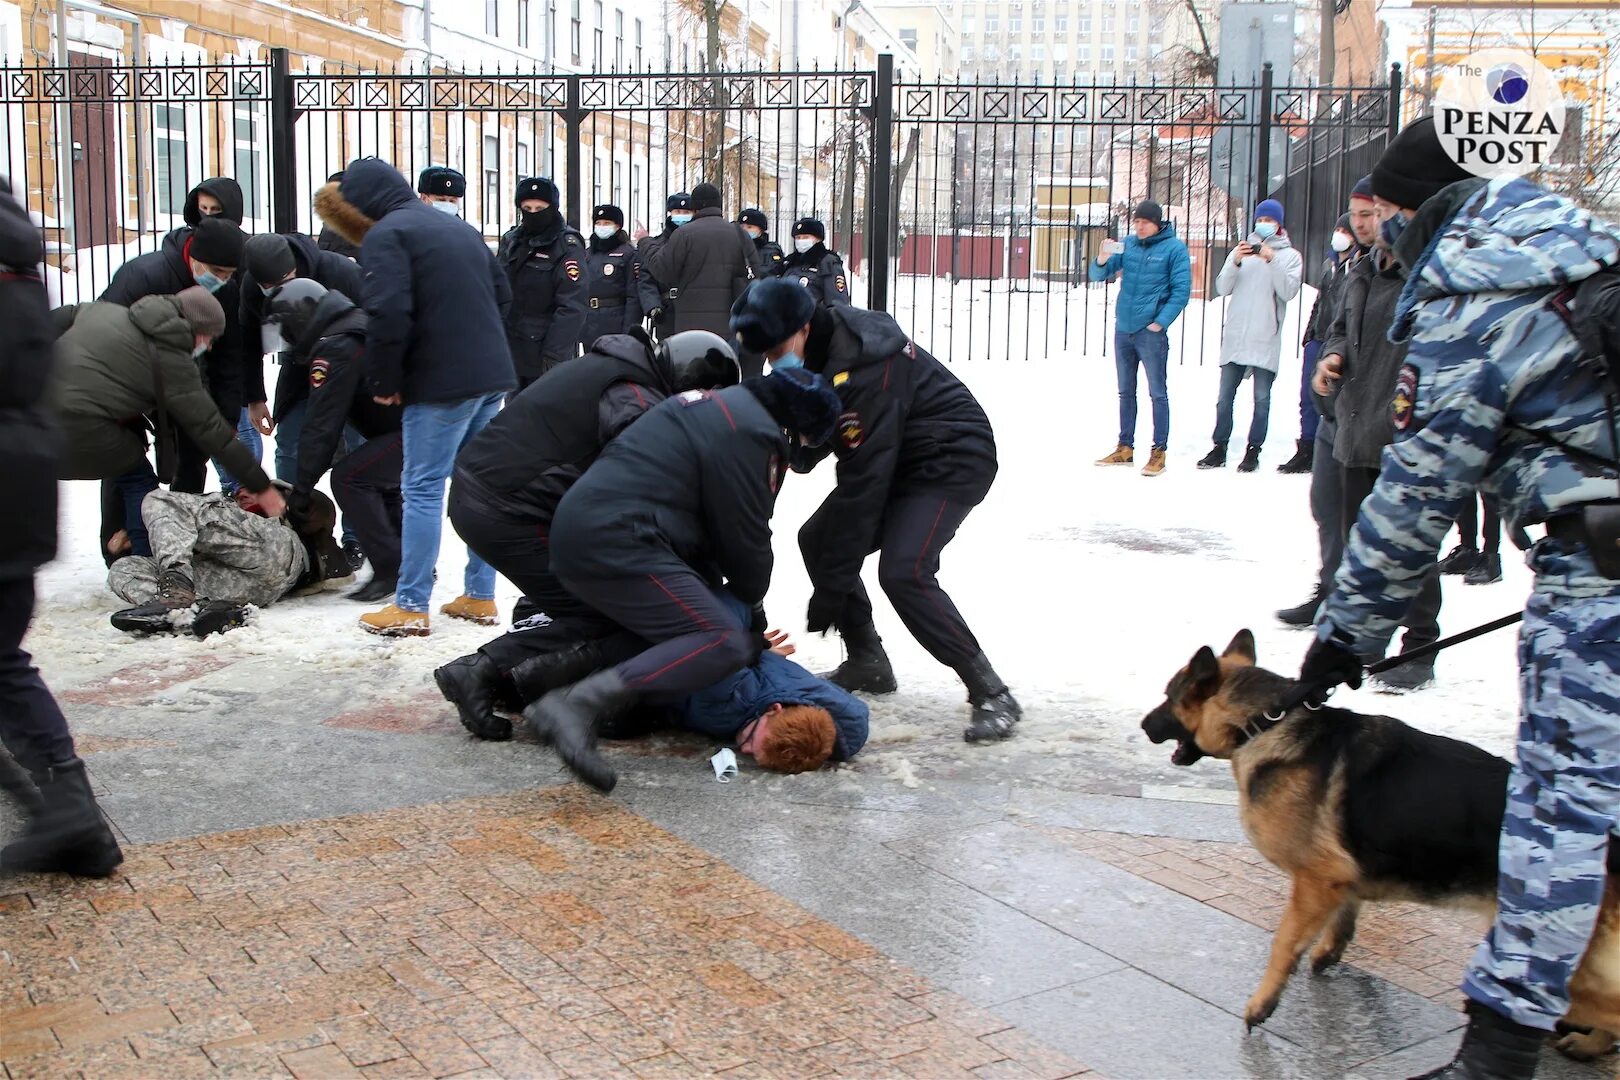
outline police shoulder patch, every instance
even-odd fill
[[[684,392],[676,398],[683,406],[689,406],[706,400],[710,397],[710,392],[705,390],[695,389]]]
[[[563,263],[565,275],[572,281],[578,281],[581,277],[581,268],[577,259],[570,258]]]
[[[835,388],[841,386],[849,381],[851,374],[847,371],[841,371],[836,373],[832,376],[831,383]]]
[[[852,450],[857,449],[864,441],[865,432],[860,418],[857,412],[849,411],[840,415],[838,422],[838,431],[841,444],[847,449]]]
[[[309,381],[312,390],[321,387],[330,375],[330,362],[323,358],[316,358],[311,363]]]
[[[835,286],[838,291],[843,292],[848,292],[847,287],[846,278],[842,275],[838,275],[835,280]]]
[[[1418,370],[1413,364],[1404,364],[1398,375],[1392,403],[1393,420],[1396,431],[1406,431],[1410,426],[1414,417],[1418,393]]]

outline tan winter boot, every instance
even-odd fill
[[[439,608],[441,613],[449,617],[466,620],[482,625],[496,625],[499,621],[497,606],[493,600],[482,600],[463,595]]]
[[[1153,448],[1150,453],[1150,458],[1141,471],[1143,476],[1154,477],[1159,475],[1165,470],[1166,460],[1166,451],[1161,448]]]
[[[430,632],[428,613],[407,611],[394,604],[389,604],[378,611],[369,613],[360,617],[360,625],[368,632],[385,636],[428,636]]]
[[[1112,453],[1096,461],[1095,464],[1099,466],[1127,466],[1133,464],[1133,448],[1120,443]]]

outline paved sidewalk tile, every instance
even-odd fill
[[[12,879],[0,901],[0,1064],[9,1076],[185,1076],[232,1072],[300,1078],[442,1076],[580,1077],[781,1076],[1061,1077],[1085,1072],[1085,1066],[899,965],[865,942],[822,920],[615,803],[566,787],[330,820],[259,828],[130,848],[121,874],[101,882],[35,876]]]

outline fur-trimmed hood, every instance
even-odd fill
[[[352,163],[344,170],[342,181],[325,184],[315,196],[315,210],[324,222],[350,243],[359,245],[372,226],[387,213],[419,201],[408,180],[393,166],[378,158],[361,158]]]

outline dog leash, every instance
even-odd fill
[[[1314,711],[1324,707],[1326,700],[1342,680],[1327,683],[1299,684],[1273,708],[1250,720],[1242,729],[1245,742],[1262,734],[1278,724],[1294,709],[1303,706]],[[1413,661],[1425,659],[1451,647],[1519,623],[1524,616],[1520,611],[1395,656],[1386,658],[1365,668],[1365,675],[1375,675]]]

